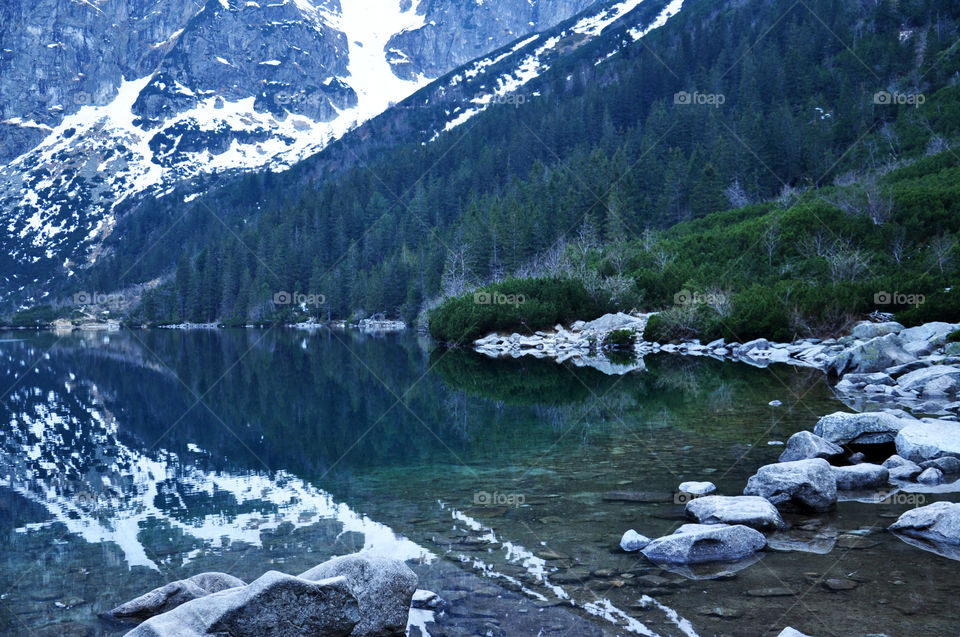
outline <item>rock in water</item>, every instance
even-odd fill
[[[625,532],[620,541],[620,546],[624,551],[631,552],[641,550],[651,542],[651,539],[638,533],[635,530],[631,529]]]
[[[673,564],[692,564],[721,561],[736,561],[753,554],[766,546],[766,540],[760,532],[743,525],[699,525],[690,524],[682,526],[675,534],[655,539],[641,551],[647,558],[656,563]]]
[[[685,510],[688,515],[703,524],[715,524],[719,523],[733,525],[740,524],[759,529],[778,529],[786,526],[776,507],[767,500],[761,497],[751,496],[708,496],[695,499],[688,503]]]
[[[909,480],[914,478],[922,472],[922,468],[917,464],[898,455],[894,455],[883,462],[882,466],[888,469],[890,479]]]
[[[900,456],[914,462],[921,462],[951,456],[956,457],[960,456],[960,423],[949,421],[924,420],[909,424],[898,433],[895,440],[897,451]]]
[[[354,637],[389,635],[403,632],[406,626],[412,598],[418,583],[417,575],[401,561],[361,553],[334,558],[303,573],[299,577],[308,580],[323,580],[331,577],[344,576],[359,601],[360,620],[350,634]]]
[[[841,445],[854,443],[859,444],[875,444],[893,442],[898,432],[911,421],[905,420],[884,412],[872,412],[856,413],[837,412],[822,417],[817,423],[814,429],[814,433],[827,441]]]
[[[913,537],[928,540],[932,542],[956,545],[960,544],[960,503],[938,502],[933,504],[913,509],[902,514],[895,523],[890,526],[889,530]]]
[[[688,481],[680,484],[678,488],[680,492],[698,496],[702,496],[707,495],[716,491],[716,487],[712,482],[706,481]]]
[[[785,449],[779,458],[779,462],[784,462],[816,458],[827,458],[842,454],[843,448],[808,431],[801,431],[792,435],[788,440]]]
[[[834,506],[837,498],[837,484],[829,463],[822,459],[808,459],[762,466],[748,481],[744,494],[758,496],[765,498],[777,506],[792,505],[815,511],[825,511]]]
[[[850,490],[879,488],[887,485],[890,477],[890,471],[883,466],[869,463],[863,463],[855,465],[830,468],[836,479],[837,488],[841,490]]]
[[[348,636],[360,619],[358,602],[345,578],[339,577],[315,582],[270,570],[249,585],[218,592],[187,602],[168,612],[155,616],[128,633],[127,637],[198,637],[204,635],[229,635],[233,637],[301,637],[305,635],[322,635],[332,637]]]
[[[921,472],[917,477],[917,483],[924,484],[930,486],[940,485],[943,481],[943,473],[940,469],[933,467],[929,467]]]
[[[102,614],[105,617],[120,620],[140,622],[173,609],[187,602],[224,590],[245,586],[245,582],[226,573],[209,572],[199,574],[189,578],[168,583]]]

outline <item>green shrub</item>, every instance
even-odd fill
[[[629,329],[614,330],[608,333],[604,340],[603,345],[604,349],[624,349],[632,347],[636,339],[636,335],[634,331]]]

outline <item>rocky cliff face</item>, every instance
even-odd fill
[[[202,191],[198,178],[216,172],[286,168],[460,64],[564,18],[597,0],[510,0],[461,2],[454,0],[135,0],[9,0],[0,4],[0,221],[6,229],[0,239],[0,302],[54,275],[68,275],[98,257],[99,242],[111,232],[119,205],[145,192],[166,196],[180,186]],[[40,301],[43,292],[26,294],[25,302]]]

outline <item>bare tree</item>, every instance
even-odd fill
[[[878,182],[876,176],[872,176],[863,180],[862,185],[866,205],[865,206],[867,213],[875,225],[882,225],[889,217],[893,210],[893,202],[892,197],[889,192],[884,190]]]
[[[831,272],[831,281],[836,282],[844,281],[855,282],[859,275],[869,269],[870,261],[867,254],[859,248],[855,247],[849,242],[841,238],[832,245],[825,257]]]
[[[739,178],[735,178],[735,180],[725,189],[724,193],[731,207],[736,208],[743,207],[751,203],[751,199],[739,182]]]
[[[930,245],[931,254],[935,264],[942,275],[952,265],[953,257],[951,253],[956,245],[956,241],[948,234],[941,234],[931,240]]]
[[[653,259],[655,264],[661,272],[665,270],[667,266],[673,261],[673,255],[662,247],[655,252]]]
[[[772,221],[762,236],[762,242],[766,250],[768,258],[768,266],[772,266],[772,256],[776,251],[780,244],[780,230],[778,221]]]
[[[891,240],[890,249],[891,256],[898,265],[902,265],[903,261],[905,258],[907,246],[905,229],[900,228]]]
[[[452,248],[448,248],[443,273],[441,279],[441,294],[446,297],[460,295],[468,289],[472,276],[472,262],[468,245],[458,241]]]

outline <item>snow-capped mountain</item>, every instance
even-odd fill
[[[0,163],[0,214],[4,225],[0,293],[6,299],[34,287],[20,302],[40,301],[44,279],[71,274],[98,257],[100,242],[111,233],[121,206],[144,193],[163,195],[194,179],[225,171],[287,168],[429,83],[431,79],[471,59],[577,13],[597,0],[510,0],[463,2],[448,0],[304,0],[166,0],[160,4],[150,0],[40,0],[34,3],[6,2],[0,7]]]

